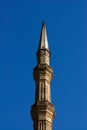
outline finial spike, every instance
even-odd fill
[[[42,27],[45,26],[45,23],[43,19],[42,26]]]

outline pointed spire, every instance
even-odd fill
[[[46,27],[44,22],[43,20],[41,31],[40,40],[39,45],[39,49],[48,49],[49,51],[48,42],[46,30]]]

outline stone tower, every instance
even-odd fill
[[[52,123],[54,118],[55,112],[54,106],[52,105],[51,100],[50,83],[52,79],[53,75],[53,71],[51,67],[50,66],[50,53],[48,45],[47,35],[46,32],[46,28],[44,22],[43,22],[41,30],[41,33],[39,45],[37,52],[37,65],[34,69],[33,73],[35,82],[36,83],[35,98],[35,102],[33,106],[32,104],[31,111],[31,115],[33,120],[33,124],[34,130],[52,130]]]

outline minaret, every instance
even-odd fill
[[[50,66],[50,53],[48,45],[47,35],[46,32],[46,28],[44,22],[43,22],[41,30],[41,34],[40,38],[39,47],[37,51],[37,66],[35,67],[33,72],[34,78],[36,85],[35,98],[35,102],[33,106],[32,104],[31,110],[31,114],[33,121],[34,130],[52,130],[52,123],[54,118],[55,112],[54,106],[52,105],[51,100],[50,83],[52,79],[53,75],[53,71],[51,67]]]

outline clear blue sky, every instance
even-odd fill
[[[86,0],[30,0],[0,0],[0,130],[33,130],[33,123],[30,114],[30,110],[31,106],[34,102],[35,88],[35,84],[33,78],[33,69],[36,65],[36,52],[38,47],[41,28],[42,22],[44,18],[47,29],[48,40],[51,53],[51,65],[54,71],[54,78],[51,85],[52,102],[55,106],[56,110],[56,115],[53,126],[53,130],[87,130],[87,37],[87,5]]]

